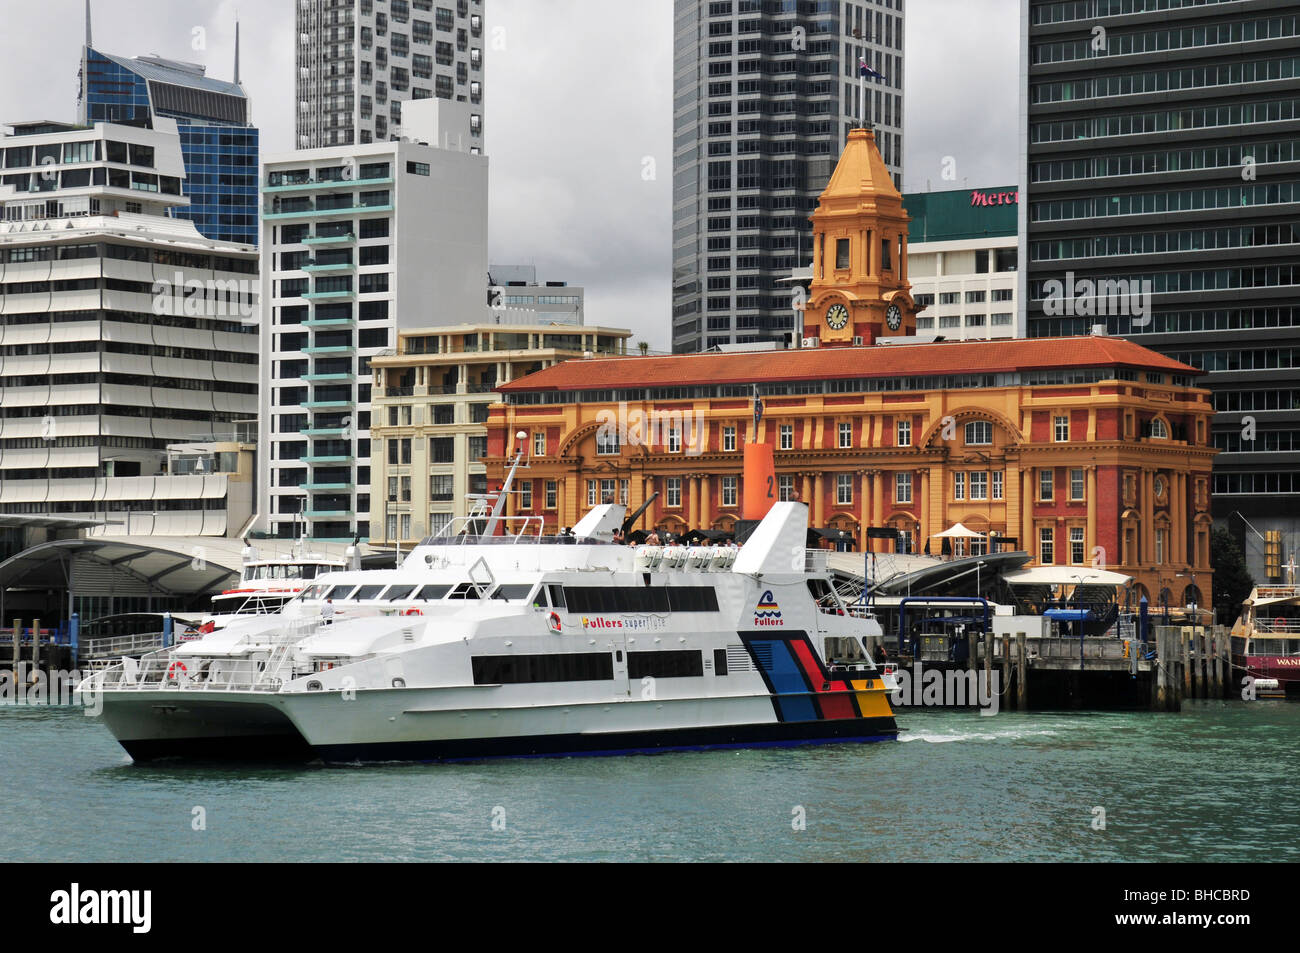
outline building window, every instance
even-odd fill
[[[667,441],[667,450],[671,453],[677,453],[681,452],[682,446],[682,436],[680,430],[673,428],[668,430]]]
[[[992,500],[1002,500],[1004,495],[1004,472],[995,470],[992,474]]]
[[[616,430],[607,430],[603,428],[597,432],[596,439],[596,449],[598,455],[618,455],[620,451],[619,436]]]
[[[837,505],[848,505],[853,503],[853,478],[852,474],[837,474],[836,479],[836,499]]]
[[[836,240],[836,268],[841,270],[850,268],[850,240],[842,238]]]
[[[430,481],[430,502],[448,502],[454,500],[454,475],[447,474],[445,475],[432,475]]]
[[[1053,501],[1054,484],[1054,469],[1043,469],[1039,471],[1039,500],[1042,502],[1049,502]]]
[[[992,445],[992,424],[988,421],[975,421],[965,424],[965,444],[969,446],[976,445]]]
[[[533,433],[533,456],[545,456],[546,452],[546,435],[544,431],[537,431]]]
[[[986,472],[971,472],[969,475],[970,487],[970,499],[974,501],[978,500],[982,501],[988,499],[988,480],[989,474]]]
[[[1158,527],[1155,531],[1155,563],[1158,565],[1163,565],[1165,561],[1164,557],[1165,545],[1165,529]]]
[[[954,472],[954,487],[953,498],[956,500],[965,500],[965,478],[966,474],[963,472]]]
[[[737,505],[737,478],[734,476],[723,476],[721,486],[721,505],[725,507],[733,507]]]
[[[912,425],[910,420],[897,420],[896,431],[897,437],[896,442],[898,447],[906,447],[911,446],[911,435]]]
[[[777,479],[778,501],[792,501],[794,498],[794,479],[793,475],[779,475]]]
[[[896,473],[895,498],[895,503],[912,503],[912,473]]]
[[[526,511],[532,509],[533,505],[532,497],[533,493],[533,481],[529,480],[521,481],[519,495],[519,505],[520,509]]]
[[[1084,498],[1084,470],[1080,468],[1075,468],[1070,470],[1070,499],[1073,501],[1082,501]]]
[[[1045,565],[1050,565],[1054,564],[1054,537],[1052,528],[1040,528],[1040,564]]]
[[[722,449],[726,452],[731,452],[736,450],[736,426],[726,426],[723,428],[722,441]]]
[[[622,478],[619,482],[619,502],[625,506],[629,504],[630,490],[630,480]]]
[[[681,477],[670,477],[666,479],[666,506],[676,508],[681,506]]]
[[[545,509],[552,510],[557,508],[558,490],[558,486],[557,481],[549,480],[545,484]]]
[[[793,426],[788,424],[779,425],[778,434],[779,432],[779,449],[784,450],[793,450]]]
[[[1054,436],[1055,442],[1068,442],[1070,438],[1070,421],[1068,416],[1054,416]]]
[[[410,502],[412,490],[411,485],[411,476],[405,475],[400,478],[400,500],[403,502]]]
[[[587,503],[588,507],[593,507],[597,505],[599,501],[598,496],[599,488],[598,481],[589,479],[587,482]]]
[[[841,422],[838,426],[838,446],[842,449],[852,448],[852,424],[847,422]]]
[[[455,463],[454,450],[454,437],[435,437],[430,439],[430,463]]]
[[[1158,418],[1153,418],[1150,423],[1150,437],[1157,439],[1168,439],[1169,434],[1167,426],[1164,421]]]
[[[1084,528],[1080,527],[1070,527],[1070,560],[1072,565],[1083,565],[1085,556]]]

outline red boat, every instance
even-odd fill
[[[1232,659],[1237,677],[1252,676],[1257,697],[1300,696],[1300,588],[1293,581],[1286,585],[1257,586],[1243,605],[1243,610],[1232,631]]]

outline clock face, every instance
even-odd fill
[[[843,304],[834,304],[828,310],[826,314],[826,322],[829,327],[834,330],[841,330],[846,326],[849,320],[849,311]]]
[[[891,330],[897,331],[901,327],[902,321],[902,312],[898,305],[892,303],[888,308],[886,314],[886,319],[888,326]]]

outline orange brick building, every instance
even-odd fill
[[[895,528],[913,551],[958,521],[975,531],[1016,539],[1035,565],[1103,566],[1135,577],[1136,593],[1156,602],[1166,588],[1172,601],[1210,592],[1209,499],[1211,461],[1209,392],[1193,383],[1199,371],[1125,340],[1100,337],[849,345],[913,331],[915,313],[906,283],[906,222],[883,193],[893,188],[868,133],[855,132],[827,191],[839,190],[832,217],[814,215],[816,261],[805,335],[845,344],[792,350],[568,361],[499,387],[505,402],[489,410],[487,471],[494,486],[523,434],[529,461],[521,489],[506,502],[509,515],[540,515],[553,528],[571,525],[596,503],[618,500],[634,508],[656,493],[660,494],[637,525],[679,532],[694,528],[731,530],[742,514],[745,442],[773,446],[776,498],[807,501],[813,526],[843,530],[863,549],[868,527]],[[848,213],[847,188],[864,194],[855,222]],[[752,396],[755,386],[763,399],[763,419],[755,427]]]

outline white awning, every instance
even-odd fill
[[[982,538],[985,534],[972,531],[959,522],[943,532],[932,534],[933,538]]]
[[[1133,578],[1119,573],[1085,567],[1055,566],[1041,566],[1004,573],[1002,578],[1011,585],[1077,585],[1126,586],[1133,582]]]

